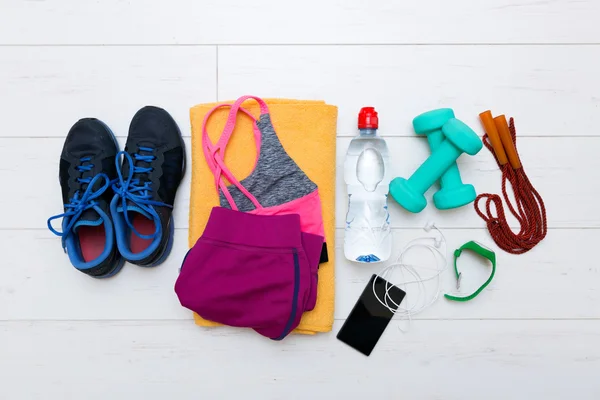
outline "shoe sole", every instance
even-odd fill
[[[146,266],[141,266],[147,268],[152,268],[157,266],[163,263],[169,255],[172,249],[174,241],[174,220],[172,216],[170,217],[169,226],[169,238],[167,244],[163,253],[157,261],[151,264]]]
[[[120,256],[118,262],[113,270],[106,274],[101,276],[94,276],[94,278],[101,279],[106,279],[111,277],[115,275],[119,272],[120,272],[124,265],[126,260],[121,256]]]

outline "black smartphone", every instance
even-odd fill
[[[400,304],[406,294],[403,290],[391,284],[382,278],[374,274],[371,278],[338,334],[337,338],[351,347],[364,354],[368,357],[394,315],[391,310],[384,306],[374,295],[373,286],[378,297],[383,300],[385,299],[386,290],[388,290],[388,305],[395,310],[398,308],[393,304]]]

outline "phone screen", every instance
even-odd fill
[[[389,290],[388,295],[389,295],[388,304],[394,310],[398,308],[393,303],[400,304],[406,294],[402,289],[390,284],[382,278],[374,274],[371,278],[338,334],[337,338],[358,351],[369,356],[394,314],[388,308],[381,304],[374,294],[373,289],[373,282],[375,282],[375,291],[380,299],[385,300],[386,286]]]

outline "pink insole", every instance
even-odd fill
[[[154,234],[156,228],[154,222],[140,214],[136,214],[133,219],[133,225],[136,230],[141,234],[146,235],[150,235]],[[130,238],[130,248],[132,253],[139,253],[149,247],[152,242],[152,239],[145,239],[138,237],[132,230]]]
[[[99,257],[104,250],[106,237],[105,236],[104,224],[97,226],[81,226],[78,230],[78,235],[82,256],[85,262],[89,262]]]

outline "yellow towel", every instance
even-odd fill
[[[301,323],[294,332],[308,334],[331,331],[334,317],[334,299],[335,215],[334,211],[335,199],[335,175],[337,107],[326,104],[322,101],[309,101],[285,99],[264,99],[269,107],[273,125],[281,143],[287,152],[299,166],[318,186],[322,204],[322,210],[329,258],[329,262],[320,265],[319,274],[317,304],[313,311],[304,313]],[[212,207],[220,205],[214,183],[214,178],[206,163],[202,147],[202,124],[205,116],[217,103],[195,105],[190,111],[192,131],[192,174],[190,210],[189,247],[193,246],[204,230]],[[228,145],[225,162],[234,175],[241,180],[251,173],[256,157],[256,151],[250,118],[240,113],[234,133]],[[230,109],[225,108],[215,111],[208,122],[208,131],[212,141],[216,142],[222,131]],[[256,101],[246,101],[243,106],[257,118],[260,112]],[[202,318],[194,313],[195,323],[201,326],[217,326],[220,324]]]

